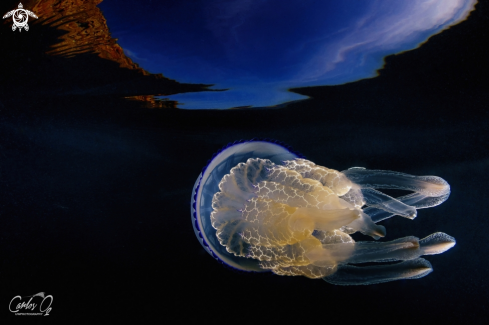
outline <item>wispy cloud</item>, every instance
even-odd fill
[[[392,51],[392,53],[412,49],[426,39],[420,39],[424,34],[426,38],[465,19],[474,8],[477,0],[414,0],[397,2],[395,7],[389,2],[377,0],[373,2],[367,13],[362,17],[345,32],[343,37],[324,45],[320,51],[314,55],[298,74],[296,81],[310,81],[321,80],[349,73],[356,68],[361,67],[365,62],[365,57],[371,53]]]

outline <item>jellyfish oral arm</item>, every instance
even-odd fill
[[[395,199],[405,204],[417,209],[421,209],[433,207],[439,205],[445,201],[446,201],[450,194],[450,193],[437,197],[427,197],[420,193],[412,193],[407,195],[396,198]],[[365,207],[364,212],[370,216],[373,222],[377,222],[376,223],[389,218],[397,214],[397,211],[387,210],[370,206],[366,208]]]
[[[417,215],[416,208],[408,205],[399,200],[391,197],[383,193],[373,189],[368,188],[366,189],[362,189],[361,192],[365,200],[367,206],[376,208],[381,209],[394,215],[399,215],[410,219],[414,219]]]
[[[431,255],[443,253],[455,245],[456,242],[454,238],[444,233],[435,233],[419,241],[416,237],[407,237],[396,240],[392,242],[380,243],[355,243],[356,247],[349,252],[350,256],[346,260],[351,263],[376,262],[386,261],[403,260],[401,263],[383,265],[359,267],[345,264],[338,266],[335,273],[322,278],[327,282],[340,285],[366,285],[404,279],[416,279],[427,275],[432,272],[432,267],[429,262],[418,256],[425,255]],[[316,252],[312,252],[309,254],[320,262],[319,257],[322,254],[316,248]],[[331,255],[331,253],[325,254],[322,255]]]
[[[443,253],[455,245],[455,239],[447,234],[441,233],[435,233],[421,240],[413,236],[406,237],[388,242],[361,242],[345,244],[326,244],[309,251],[305,254],[313,264],[319,263],[323,265],[325,260],[329,260],[333,264],[380,262],[386,262],[402,260],[409,260],[417,258],[423,255],[431,255]]]
[[[419,259],[410,260],[399,263],[387,265],[369,266],[360,267],[349,265],[345,265],[339,266],[334,274],[322,278],[323,280],[331,284],[340,285],[370,285],[398,280],[417,279],[427,275],[433,271],[431,264],[426,260],[422,258],[417,258]]]
[[[415,176],[407,174],[383,170],[369,170],[356,167],[342,172],[349,180],[363,188],[370,188],[399,189],[412,191],[426,195],[424,196],[436,197],[444,195],[450,192],[450,185],[440,177],[432,176]]]
[[[360,191],[364,201],[368,207],[364,212],[371,216],[374,222],[378,222],[386,219],[394,215],[399,215],[413,220],[417,215],[416,209],[431,207],[441,204],[450,196],[450,187],[448,183],[440,177],[432,176],[415,176],[391,171],[379,170],[368,170],[364,168],[355,167],[342,172],[355,186],[352,190]],[[396,199],[374,189],[399,189],[415,192],[413,193]]]

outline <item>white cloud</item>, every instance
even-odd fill
[[[417,39],[425,35],[429,36],[458,23],[466,18],[474,8],[477,0],[409,0],[396,2],[396,7],[389,1],[382,1],[378,0],[371,3],[370,10],[343,34],[345,35],[322,48],[303,68],[295,81],[301,80],[307,82],[345,74],[345,71],[341,71],[340,64],[350,60],[357,60],[348,64],[349,68],[362,66],[365,55],[372,53],[393,50],[393,53],[414,48],[400,48],[404,45],[408,45],[412,42],[421,43],[427,39]]]

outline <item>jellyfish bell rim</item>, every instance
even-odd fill
[[[249,158],[256,158],[269,159],[277,164],[282,164],[282,161],[305,157],[303,155],[295,151],[289,146],[279,141],[268,139],[252,139],[250,140],[241,140],[230,143],[215,153],[202,170],[195,183],[192,191],[191,202],[191,217],[193,229],[198,240],[207,253],[219,262],[236,270],[250,272],[265,272],[270,271],[260,268],[259,261],[242,257],[238,257],[233,254],[226,251],[224,246],[219,244],[216,239],[209,238],[205,230],[215,233],[215,229],[210,227],[210,213],[209,209],[202,209],[204,188],[209,187],[208,183],[213,177],[213,173],[222,178],[226,174],[240,162],[244,162]],[[215,180],[212,188],[216,188]],[[207,199],[210,194],[206,193]]]

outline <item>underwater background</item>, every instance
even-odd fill
[[[268,108],[244,101],[232,109],[185,109],[173,95],[217,93],[208,89],[227,88],[226,79],[213,81],[211,73],[207,78],[167,76],[164,69],[150,71],[111,36],[111,16],[122,43],[123,20],[118,23],[108,1],[68,0],[23,1],[24,7],[35,12],[40,20],[29,19],[30,31],[12,32],[12,20],[3,21],[0,30],[0,240],[0,318],[12,322],[8,304],[13,297],[45,292],[54,296],[50,317],[70,322],[107,320],[221,322],[229,323],[371,321],[405,324],[414,322],[483,323],[489,314],[487,243],[484,236],[489,227],[487,204],[489,119],[489,62],[486,48],[489,41],[489,1],[479,0],[467,19],[435,35],[417,49],[387,56],[377,76],[335,85],[290,87],[293,102],[279,101]],[[356,166],[443,177],[451,186],[451,198],[436,208],[420,210],[415,220],[395,217],[381,223],[387,228],[386,240],[412,235],[422,238],[439,230],[455,237],[458,244],[443,255],[426,257],[435,271],[424,278],[364,286],[334,286],[320,280],[238,272],[222,266],[203,250],[193,232],[190,215],[191,192],[195,181],[211,156],[230,141],[265,137],[282,141],[317,164],[339,170]],[[131,13],[137,2],[124,1],[119,10]],[[18,7],[16,1],[1,2],[3,13]],[[170,19],[162,13],[152,21]]]

